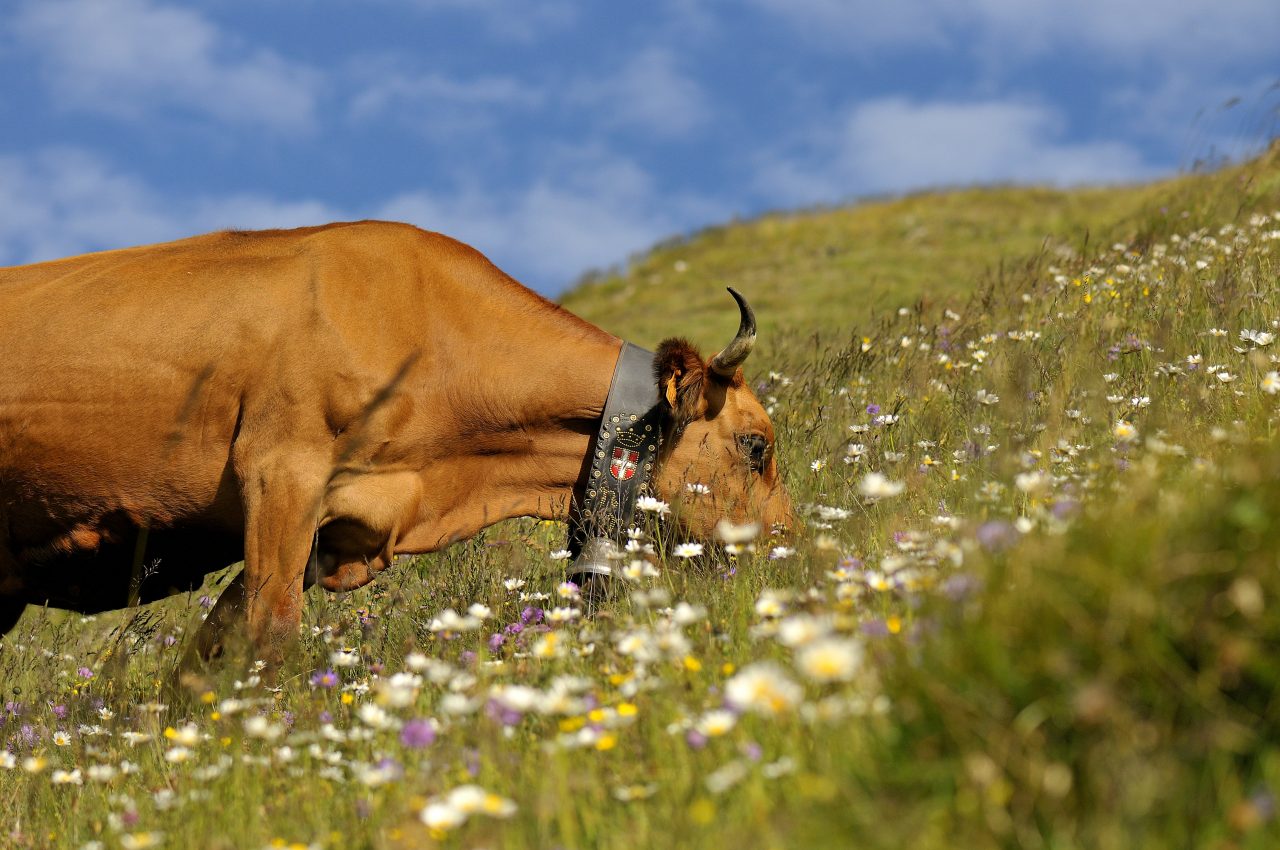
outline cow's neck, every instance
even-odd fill
[[[474,411],[478,426],[453,442],[440,491],[454,495],[448,504],[431,499],[432,481],[425,481],[428,504],[434,502],[428,535],[438,538],[431,548],[471,536],[484,527],[504,519],[523,516],[565,520],[583,473],[591,441],[599,426],[622,341],[562,311],[546,312],[504,336],[503,349],[524,353],[489,386],[477,389]]]

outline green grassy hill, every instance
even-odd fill
[[[1010,187],[923,193],[838,208],[774,213],[752,220],[715,227],[659,245],[620,272],[582,282],[561,297],[564,307],[637,344],[652,346],[668,335],[679,335],[711,346],[731,337],[738,317],[723,288],[731,285],[749,298],[761,321],[763,346],[776,331],[846,334],[865,328],[880,311],[913,304],[917,299],[936,301],[963,298],[1002,276],[1016,276],[1037,257],[1062,264],[1119,241],[1141,244],[1147,237],[1195,221],[1230,221],[1249,209],[1274,203],[1280,195],[1280,151],[1275,148],[1255,161],[1216,172],[1179,177],[1147,185],[1066,190]]]
[[[617,599],[589,617],[563,581],[562,526],[516,521],[382,575],[373,585],[342,597],[311,592],[300,640],[275,688],[233,662],[214,669],[184,700],[168,703],[164,685],[200,617],[199,596],[91,618],[30,608],[0,648],[0,846],[20,848],[597,848],[1043,848],[1047,850],[1268,850],[1280,844],[1280,149],[1249,164],[1142,188],[1056,193],[1010,189],[926,195],[843,210],[768,217],[659,249],[625,275],[571,292],[574,309],[642,343],[676,331],[706,342],[728,339],[736,319],[720,287],[738,285],[759,305],[767,347],[749,363],[779,433],[779,462],[806,524],[792,539],[677,558],[678,531],[648,517],[641,539],[656,551],[623,567]],[[648,309],[616,312],[628,286]]]

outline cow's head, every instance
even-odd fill
[[[736,337],[727,347],[706,361],[688,341],[671,338],[659,345],[654,362],[659,394],[669,416],[668,438],[664,443],[662,460],[654,485],[660,498],[681,505],[680,520],[688,534],[708,539],[722,517],[736,524],[759,523],[765,533],[775,526],[789,526],[793,519],[790,499],[780,477],[774,451],[775,435],[769,416],[744,379],[741,367],[756,341],[755,316],[745,299],[733,289],[728,289],[739,305],[742,320]]]

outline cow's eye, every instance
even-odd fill
[[[768,441],[763,435],[757,434],[738,435],[738,444],[744,458],[753,472],[762,472],[765,466],[769,449]]]

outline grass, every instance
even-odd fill
[[[822,847],[1265,848],[1280,841],[1275,795],[1280,788],[1280,518],[1275,322],[1280,322],[1280,165],[1275,151],[1250,165],[1152,187],[1068,195],[1009,190],[915,197],[866,208],[770,218],[661,249],[628,274],[565,300],[607,310],[609,286],[641,285],[645,272],[687,257],[688,272],[752,289],[728,269],[777,285],[775,331],[753,372],[781,434],[781,460],[809,525],[792,547],[685,561],[658,555],[651,575],[595,617],[547,623],[575,606],[559,594],[561,527],[509,522],[345,597],[312,596],[301,641],[277,692],[235,666],[216,671],[187,707],[158,707],[162,685],[202,610],[197,597],[94,618],[30,610],[0,650],[5,707],[0,740],[13,765],[0,768],[0,843],[15,847],[268,847]],[[947,267],[945,292],[903,311],[813,305],[819,286],[857,278],[849,262],[876,268],[884,287],[926,286],[925,269]],[[949,260],[922,258],[903,240],[880,242],[881,260],[811,251],[860,226],[887,234],[912,208]],[[699,306],[674,307],[680,285],[651,287],[655,312],[698,326]],[[481,628],[438,629],[441,612],[487,606]],[[1018,224],[972,205],[988,201],[1004,211],[1026,204]],[[448,795],[473,782],[488,791],[469,802]],[[802,316],[848,316],[824,332]],[[1062,226],[1046,251],[1039,232]]]
[[[851,324],[923,299],[930,304],[965,296],[1002,279],[1020,279],[1030,258],[1041,256],[1058,263],[1075,262],[1118,241],[1140,243],[1150,232],[1173,229],[1188,221],[1230,221],[1246,208],[1280,197],[1280,174],[1274,164],[1280,155],[1274,148],[1262,161],[1145,185],[1067,190],[1017,187],[974,188],[947,192],[928,192],[839,208],[775,213],[706,230],[659,246],[619,272],[584,281],[561,297],[564,306],[603,327],[650,348],[670,334],[715,344],[732,337],[738,318],[723,288],[731,285],[749,297],[761,320],[763,340],[780,331],[818,332],[827,337],[848,333]]]

